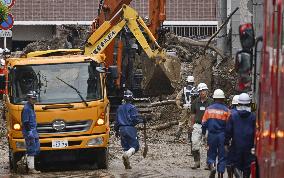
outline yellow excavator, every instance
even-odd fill
[[[178,59],[162,49],[149,29],[143,20],[134,9],[124,4],[120,10],[108,21],[106,21],[97,29],[92,33],[88,39],[84,49],[84,55],[90,55],[103,53],[107,46],[113,42],[116,39],[121,42],[122,31],[129,31],[133,34],[128,34],[131,39],[135,41],[133,46],[138,46],[135,42],[139,42],[139,47],[148,55],[141,58],[149,58],[153,60],[144,60],[142,59],[138,65],[142,71],[141,76],[143,85],[139,88],[142,90],[148,90],[148,95],[163,94],[171,94],[174,90],[174,88],[180,78],[180,63]],[[105,62],[106,66],[115,65],[117,66],[119,75],[115,85],[119,88],[123,87],[131,89],[132,85],[127,85],[127,79],[123,78],[127,74],[131,75],[129,69],[125,69],[124,63],[130,63],[134,61],[125,62],[121,54],[124,51],[120,48],[120,43],[118,42],[117,58],[115,60],[106,58]],[[124,49],[125,54],[129,52]]]

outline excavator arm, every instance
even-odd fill
[[[172,91],[166,94],[170,94],[174,89],[180,78],[180,63],[178,59],[174,57],[167,54],[166,50],[160,47],[156,40],[154,36],[143,20],[134,9],[124,4],[121,9],[108,21],[106,21],[94,32],[91,35],[88,39],[84,50],[84,54],[90,56],[96,54],[105,53],[108,46],[112,44],[115,38],[124,27],[128,27],[131,32],[149,58],[152,59],[152,64],[145,61],[143,65],[149,75],[145,81],[145,88],[150,88],[152,94],[152,90],[162,93],[164,93],[160,90],[168,91]],[[118,65],[118,71],[121,76],[122,62],[118,57],[117,62],[113,62]],[[116,84],[120,87],[120,76]],[[150,39],[151,45],[148,42],[145,36],[146,36]],[[106,61],[108,67],[108,61]]]
[[[99,3],[98,16],[93,22],[92,27],[93,31],[97,30],[105,21],[110,19],[111,17],[115,16],[116,13],[122,8],[123,4],[129,5],[132,0],[100,0]]]
[[[166,54],[165,50],[161,49],[152,33],[143,20],[134,9],[124,4],[122,8],[110,21],[105,21],[89,38],[85,47],[85,55],[90,55],[95,54],[102,53],[104,50],[112,41],[119,33],[125,26],[127,26],[141,46],[149,58],[166,59]],[[157,49],[153,50],[148,43],[140,28],[141,26],[146,33]],[[113,24],[113,20],[118,18],[116,17],[121,16],[121,21],[114,25]]]

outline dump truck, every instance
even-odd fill
[[[15,170],[17,169],[17,163],[25,153],[25,142],[22,133],[21,113],[26,100],[26,95],[28,91],[33,90],[39,94],[37,103],[35,106],[35,111],[38,124],[37,128],[40,138],[40,159],[42,163],[54,162],[65,160],[87,160],[91,164],[97,164],[98,168],[107,168],[108,163],[109,121],[109,102],[104,85],[105,73],[101,73],[96,70],[97,67],[101,67],[101,62],[104,61],[105,56],[101,54],[91,56],[81,55],[82,51],[78,49],[74,50],[57,50],[39,51],[30,53],[25,57],[8,59],[6,66],[7,71],[6,80],[6,93],[3,98],[4,108],[3,114],[7,121],[7,125],[9,146],[9,155],[10,167]]]

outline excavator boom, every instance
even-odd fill
[[[165,50],[160,47],[156,40],[154,36],[143,20],[134,9],[124,4],[121,9],[108,21],[105,21],[89,38],[85,47],[84,51],[85,55],[99,54],[104,52],[107,46],[108,47],[123,28],[126,27],[131,31],[133,35],[149,58],[153,60],[152,64],[148,64],[146,65],[156,66],[152,73],[145,85],[151,84],[150,88],[157,88],[152,85],[158,85],[160,86],[159,82],[153,81],[153,77],[157,81],[166,80],[168,85],[172,88],[171,91],[173,91],[173,89],[179,80],[180,78],[180,63],[177,58],[168,55]],[[144,35],[145,32],[153,45],[149,44]],[[117,23],[116,19],[121,19]],[[153,49],[150,47],[154,47]]]
[[[104,22],[109,20],[113,17],[114,17],[117,12],[122,8],[123,4],[129,5],[132,0],[100,0],[99,5],[98,13],[98,17],[93,21],[93,31],[97,30]]]

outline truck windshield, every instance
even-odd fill
[[[102,98],[101,85],[100,75],[95,69],[97,65],[93,62],[89,62],[85,63],[72,63],[40,65],[18,66],[14,67],[13,80],[13,96],[12,96],[14,103],[22,104],[26,99],[26,94],[31,90],[37,91],[38,95],[38,104],[45,104],[68,103],[86,101],[97,100]],[[58,79],[58,78],[73,86],[76,90],[68,86],[64,83]],[[79,92],[81,96],[78,95],[78,91]]]

